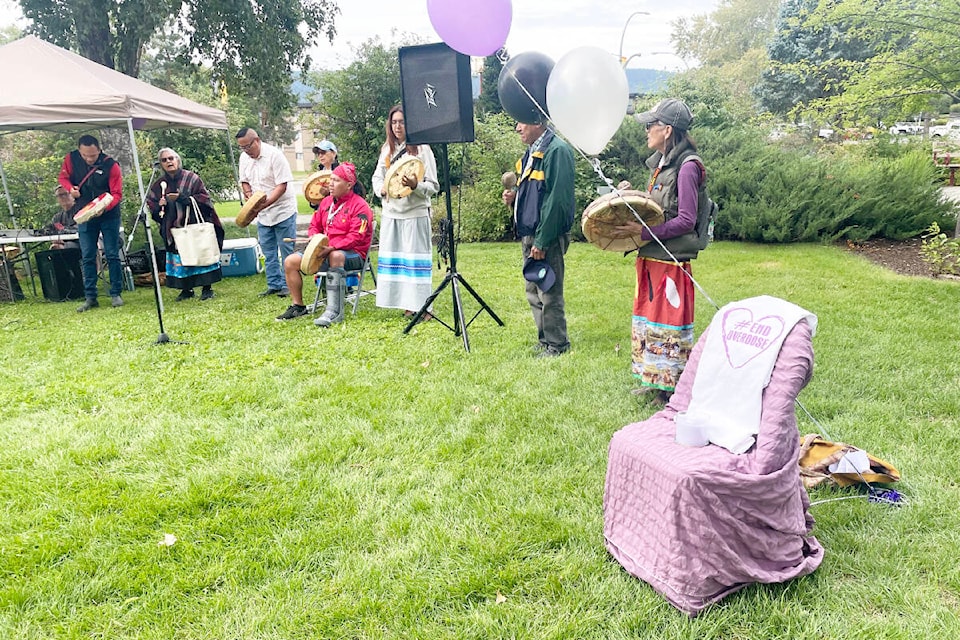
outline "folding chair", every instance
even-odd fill
[[[348,284],[348,292],[345,298],[344,304],[350,303],[352,298],[352,312],[355,316],[361,296],[376,295],[377,286],[376,271],[372,258],[374,252],[378,247],[378,243],[372,242],[361,269],[355,270],[346,270],[345,274]],[[317,290],[314,303],[309,311],[316,313],[325,303],[326,279],[327,271],[320,271],[313,275]],[[364,288],[364,280],[368,272],[373,282],[372,288]],[[353,287],[353,293],[349,292],[350,288],[349,282],[353,277],[357,278],[357,284]],[[374,219],[373,226],[373,237],[376,238],[376,223]]]
[[[122,290],[127,291],[135,291],[135,284],[132,271],[128,258],[127,249],[122,242],[119,247],[119,255],[123,279]],[[103,243],[103,237],[98,238],[96,262],[98,279],[109,286],[109,270]],[[123,225],[119,230],[119,234],[122,240],[124,232]],[[164,269],[164,265],[158,265],[162,273]]]
[[[797,396],[810,379],[814,367],[810,326],[801,321],[787,335],[762,398],[762,416],[754,447],[738,456],[719,446],[691,447],[676,442],[676,415],[687,410],[708,333],[716,328],[711,326],[697,342],[668,405],[645,421],[627,425],[611,438],[604,495],[604,534],[607,551],[631,574],[645,581],[677,608],[693,617],[711,604],[753,582],[768,583],[782,582],[811,573],[823,561],[823,548],[811,533],[813,522],[798,465],[799,435],[793,406]]]

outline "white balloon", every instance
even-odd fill
[[[588,155],[597,155],[602,151],[621,125],[626,113],[629,96],[628,82],[624,71],[613,55],[597,47],[585,46],[570,51],[557,62],[549,76],[546,89],[547,108],[551,119],[561,134]]]

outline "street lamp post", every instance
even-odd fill
[[[628,61],[634,57],[638,57],[640,54],[634,54],[625,60],[623,56],[623,46],[625,34],[630,21],[636,16],[641,15],[650,15],[649,12],[643,11],[638,11],[631,14],[627,19],[622,30],[619,51],[619,59],[623,67],[625,68]]]

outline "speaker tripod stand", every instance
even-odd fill
[[[467,327],[485,310],[499,326],[505,325],[492,309],[457,271],[456,248],[453,226],[452,204],[449,171],[448,149],[446,143],[440,143],[443,187],[445,193],[446,217],[445,233],[450,253],[450,261],[446,276],[437,288],[431,294],[403,331],[405,335],[422,319],[434,301],[447,286],[451,285],[454,312],[452,326],[434,316],[437,321],[458,336],[462,337],[465,350],[470,351]],[[461,285],[482,307],[467,322],[465,319],[460,290]]]

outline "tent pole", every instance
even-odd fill
[[[152,271],[155,297],[160,333],[156,344],[167,343],[171,341],[164,330],[163,321],[163,303],[160,286],[158,268],[150,221],[151,217],[148,211],[138,211],[138,219],[143,214],[144,223]],[[140,204],[141,210],[145,205],[146,197],[135,139],[132,118],[127,118],[127,125],[140,195]]]
[[[229,128],[226,132],[227,138],[227,145],[231,163],[232,170],[235,177],[235,185],[238,190],[239,199],[242,203],[243,200],[243,194],[240,185],[240,181],[238,169],[238,164],[235,159],[234,155],[233,140],[230,136]]]
[[[17,229],[17,223],[11,198],[10,196],[2,161],[0,161],[0,181],[2,181],[2,185],[10,214],[12,227]]]

